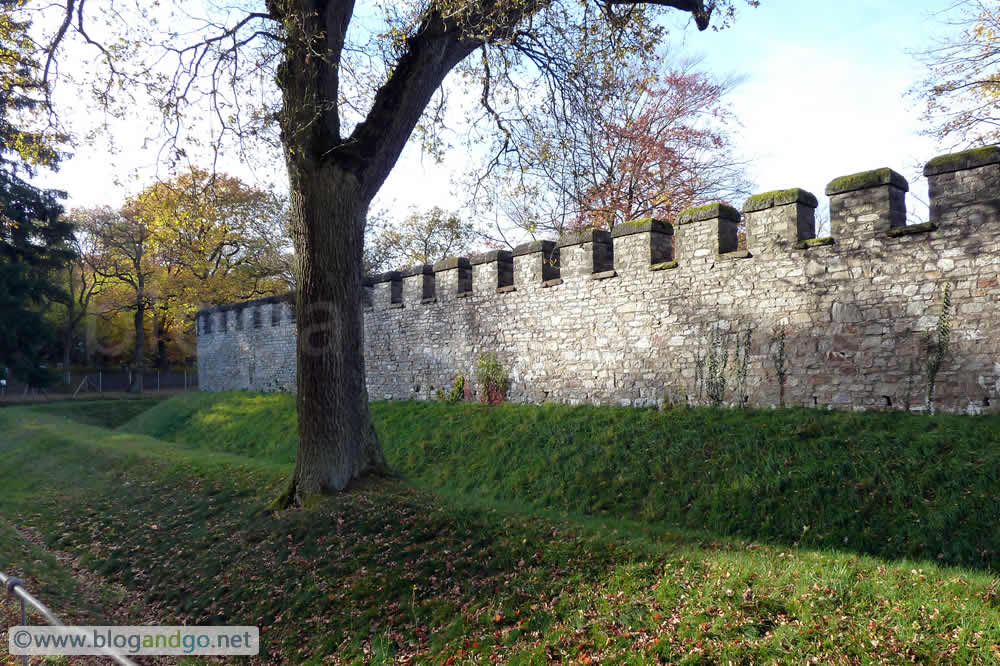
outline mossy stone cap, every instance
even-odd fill
[[[908,192],[909,186],[905,177],[890,168],[886,167],[840,177],[833,180],[828,184],[825,190],[826,195],[831,195],[886,185],[891,185]]]
[[[556,243],[555,247],[559,248],[581,244],[588,242],[601,243],[609,243],[611,237],[610,232],[603,230],[590,230],[581,232],[564,234]]]
[[[423,274],[433,274],[433,266],[429,264],[419,264],[406,269],[401,272],[402,277],[410,277]]]
[[[493,250],[486,252],[477,254],[472,256],[469,260],[471,265],[476,265],[493,262],[510,262],[512,259],[512,252],[503,250]]]
[[[433,269],[434,273],[446,270],[461,268],[470,268],[471,264],[469,259],[464,257],[452,257],[441,260],[433,265]]]
[[[395,281],[401,279],[401,273],[398,271],[390,271],[372,276],[371,280],[373,284]]]
[[[628,221],[616,225],[611,235],[614,238],[647,232],[673,235],[673,227],[670,223],[650,217]]]
[[[791,188],[782,190],[776,190],[753,195],[747,199],[742,208],[744,213],[759,211],[782,205],[797,203],[813,208],[818,207],[818,201],[815,195],[808,191],[800,188]]]
[[[694,222],[719,218],[737,221],[741,220],[741,213],[733,207],[723,203],[714,203],[710,204],[689,208],[681,212],[678,218],[678,224],[682,225]]]
[[[937,156],[926,163],[923,174],[927,176],[931,176],[951,172],[970,169],[987,165],[1000,163],[1000,145],[990,145],[959,152]]]
[[[514,248],[513,252],[513,256],[521,256],[539,252],[550,253],[555,247],[555,241],[549,240],[541,240],[524,243]]]

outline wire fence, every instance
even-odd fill
[[[27,607],[31,607],[39,613],[50,626],[66,627],[66,625],[49,609],[25,589],[22,583],[19,579],[0,572],[0,584],[7,592],[11,596],[20,600],[21,619],[21,626],[28,626],[27,617]],[[124,666],[138,666],[135,662],[128,658],[112,647],[103,648],[104,654],[115,662]],[[28,666],[28,655],[22,657],[22,666]]]
[[[177,370],[157,370],[145,371],[140,374],[127,370],[106,371],[96,370],[61,373],[55,383],[43,389],[33,388],[15,378],[8,378],[0,387],[0,398],[6,397],[25,396],[30,394],[63,395],[98,394],[108,392],[125,392],[130,390],[135,379],[141,376],[143,392],[198,390],[198,373],[196,368]]]

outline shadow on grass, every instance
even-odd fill
[[[262,627],[266,657],[274,661],[317,662],[331,654],[342,660],[490,661],[677,659],[694,655],[710,662],[732,658],[767,660],[793,655],[841,661],[858,654],[873,654],[872,640],[900,659],[934,660],[963,644],[981,657],[997,631],[998,608],[986,598],[989,580],[967,572],[885,565],[877,561],[828,553],[808,553],[725,540],[709,541],[660,534],[653,540],[626,529],[610,530],[542,516],[447,501],[399,482],[369,482],[323,502],[315,511],[263,512],[264,494],[219,480],[173,478],[142,481],[134,478],[78,504],[51,498],[36,516],[51,548],[82,554],[85,562],[106,577],[146,591],[148,599],[171,615],[163,621],[197,624],[254,624]],[[839,631],[828,631],[833,615]],[[949,627],[962,629],[950,638]],[[937,616],[926,617],[931,604]]]

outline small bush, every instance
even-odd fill
[[[463,374],[459,373],[454,378],[452,389],[446,394],[443,389],[437,391],[436,397],[439,401],[453,403],[461,402],[466,396],[466,382]]]
[[[509,377],[501,365],[495,354],[491,352],[480,355],[476,370],[477,382],[481,388],[480,401],[493,405],[498,405],[505,401],[509,384]]]

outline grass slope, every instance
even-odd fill
[[[577,521],[501,510],[477,503],[457,504],[399,482],[371,483],[328,499],[312,510],[271,514],[263,509],[292,469],[271,460],[178,446],[145,436],[87,426],[36,409],[0,410],[0,512],[8,522],[40,531],[47,547],[76,556],[110,582],[144,591],[162,623],[262,625],[262,660],[277,663],[386,663],[405,659],[425,663],[653,662],[702,663],[824,662],[829,663],[990,663],[1000,658],[1000,604],[996,582],[981,572],[736,541],[691,539],[660,531],[607,530]],[[23,559],[24,548],[0,526],[0,562]],[[35,579],[51,574],[52,559],[43,559]]]
[[[206,448],[271,460],[280,463],[294,463],[297,437],[297,421],[294,395],[284,394],[259,394],[231,392],[227,393],[189,393],[177,396],[141,413],[123,425],[122,430],[170,441],[188,447]]]
[[[64,416],[81,423],[109,428],[116,428],[131,420],[164,401],[164,397],[145,397],[141,398],[85,401],[68,401],[56,402],[33,405],[33,409],[43,413]]]
[[[390,465],[420,485],[550,510],[660,524],[782,544],[835,548],[892,558],[907,557],[1000,569],[1000,418],[996,416],[922,415],[897,412],[857,413],[798,409],[780,410],[681,409],[666,411],[547,404],[542,406],[377,402],[371,408]],[[156,406],[123,428],[180,443],[291,463],[295,458],[295,409],[293,396],[225,393],[182,395]]]

